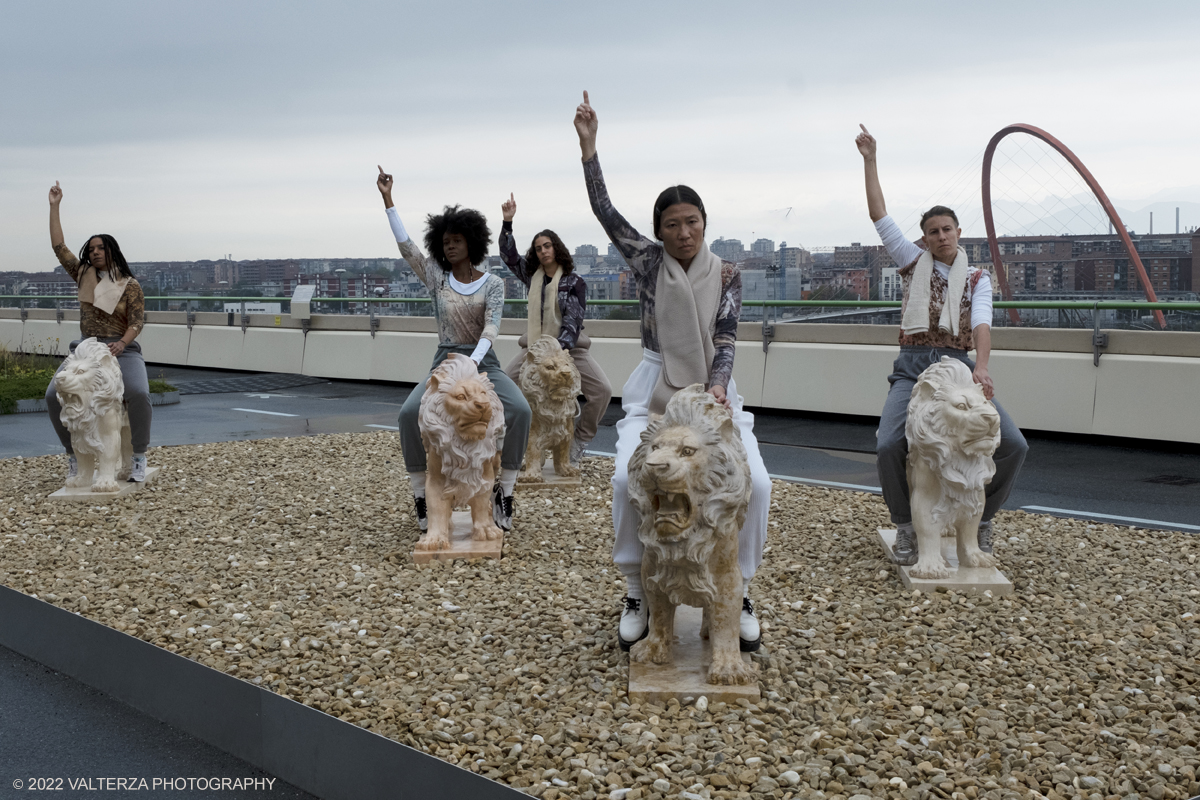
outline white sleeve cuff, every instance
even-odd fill
[[[485,338],[480,340],[470,357],[479,365],[489,350],[492,344],[491,340]]]
[[[387,209],[388,220],[397,243],[402,243],[408,240],[409,237],[397,212],[394,206]]]
[[[971,325],[972,329],[982,324],[992,325],[993,317],[992,284],[988,270],[983,270],[977,282],[971,298]]]

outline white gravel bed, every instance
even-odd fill
[[[149,460],[165,469],[149,489],[108,505],[52,504],[44,497],[62,485],[63,456],[0,461],[0,582],[543,798],[946,798],[1144,798],[1178,800],[1196,795],[1200,720],[1198,542],[1193,536],[1010,513],[997,517],[997,553],[1017,592],[1009,599],[906,592],[882,557],[874,530],[888,521],[881,498],[776,482],[767,557],[751,589],[763,623],[762,702],[755,706],[671,702],[666,707],[626,702],[627,659],[616,646],[615,630],[623,586],[610,561],[610,460],[586,459],[581,491],[563,496],[519,491],[515,529],[506,539],[503,560],[415,566],[410,556],[417,533],[395,433],[369,433],[153,449]]]

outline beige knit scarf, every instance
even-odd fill
[[[130,278],[124,276],[119,280],[113,280],[111,271],[106,271],[105,275],[109,279],[104,279],[93,266],[89,266],[79,278],[78,300],[82,303],[88,303],[99,309],[105,313],[111,315],[122,298]]]
[[[558,289],[564,270],[559,266],[549,284],[543,292],[542,288],[546,274],[540,265],[532,277],[530,285],[530,295],[527,311],[528,322],[527,333],[527,340],[530,345],[543,335],[547,335],[558,338],[562,324],[562,315],[558,300]]]
[[[721,292],[721,259],[711,253],[706,243],[702,242],[701,249],[686,269],[665,250],[656,285],[655,308],[656,327],[663,365],[650,402],[650,413],[663,414],[671,396],[680,389],[695,383],[708,385],[714,353],[713,335]]]
[[[902,332],[911,335],[928,332],[930,328],[931,283],[934,266],[933,254],[926,249],[918,259],[910,282],[909,291],[902,319]],[[960,331],[960,303],[969,273],[969,262],[965,249],[960,247],[949,272],[945,301],[941,310],[938,325],[939,330],[957,336]]]

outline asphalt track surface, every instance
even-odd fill
[[[0,799],[28,795],[13,788],[13,781],[36,777],[272,777],[231,756],[4,648],[0,648]],[[1031,450],[1006,508],[1200,533],[1200,446],[1065,436],[1026,431]],[[400,407],[412,386],[342,381],[293,385],[284,375],[273,380],[237,373],[150,366],[151,377],[164,377],[186,391],[181,404],[154,408],[153,447],[331,433],[395,430]],[[756,416],[756,431],[768,470],[778,478],[859,491],[878,491],[874,446],[875,418],[760,412]],[[44,412],[0,416],[0,458],[39,456],[62,452]],[[617,403],[611,405],[589,452],[607,456],[615,450],[615,423],[622,415]],[[308,794],[277,780],[270,791],[221,791],[223,797],[309,798]],[[213,792],[161,791],[103,792],[103,796],[170,797],[214,796]],[[64,785],[63,797],[91,797],[93,792],[68,790]]]

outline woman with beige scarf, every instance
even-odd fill
[[[626,650],[647,633],[648,621],[641,580],[642,545],[637,535],[638,517],[628,498],[628,463],[649,423],[649,413],[661,414],[671,396],[680,389],[699,382],[730,411],[746,449],[751,473],[752,493],[745,523],[739,534],[738,558],[744,593],[740,631],[742,651],[755,651],[761,645],[761,633],[747,589],[761,561],[766,540],[771,484],[753,432],[754,415],[744,410],[732,374],[741,296],[741,277],[737,267],[714,256],[705,242],[707,217],[701,197],[688,186],[673,186],[662,192],[653,206],[653,240],[643,236],[612,207],[596,153],[597,117],[585,91],[583,103],[578,106],[574,121],[581,147],[585,180],[594,213],[636,277],[640,310],[643,359],[624,386],[621,402],[626,415],[617,425],[618,437],[613,484],[614,562],[625,577],[627,590],[619,631],[619,644]],[[656,314],[656,308],[670,309],[670,314]]]
[[[132,274],[116,240],[106,233],[89,238],[77,257],[65,244],[60,218],[60,206],[63,193],[57,181],[49,191],[51,245],[63,268],[78,285],[81,338],[70,343],[71,353],[83,339],[94,337],[105,343],[118,361],[124,381],[124,398],[129,416],[133,462],[130,466],[131,481],[144,482],[147,468],[146,453],[150,436],[152,409],[146,369],[140,346],[135,340],[143,329],[145,321],[144,298],[140,285]],[[61,421],[61,406],[58,400],[56,382],[52,379],[44,395],[53,426],[69,457],[68,479],[76,476],[77,466],[69,433]]]
[[[499,249],[505,264],[528,289],[528,331],[519,339],[520,351],[504,371],[518,386],[521,366],[525,360],[529,344],[544,335],[553,336],[563,349],[569,352],[580,374],[582,392],[585,399],[576,428],[570,452],[570,462],[577,466],[585,447],[594,437],[612,396],[611,384],[599,365],[590,355],[590,340],[582,331],[587,298],[585,280],[574,271],[573,259],[565,245],[555,232],[547,229],[536,234],[525,257],[518,254],[513,233],[513,221],[516,211],[515,197],[511,196],[502,205],[503,225],[499,239]]]

